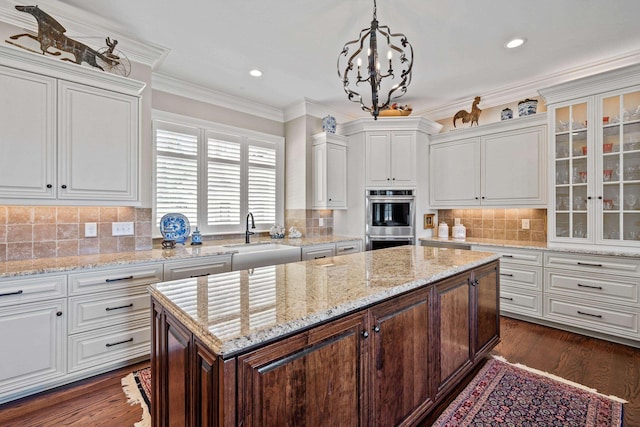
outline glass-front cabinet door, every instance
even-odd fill
[[[555,174],[554,187],[555,212],[554,217],[554,235],[561,240],[568,239],[577,239],[586,240],[591,239],[592,227],[589,220],[592,208],[589,197],[589,188],[593,178],[592,166],[588,159],[591,136],[588,124],[589,102],[586,100],[557,107],[554,111],[555,123],[554,140],[554,170]]]
[[[597,165],[601,165],[599,190],[597,195],[598,199],[602,198],[601,208],[602,212],[600,235],[598,237],[603,243],[628,245],[640,243],[640,87],[635,91],[611,94],[600,97],[601,143],[598,152]]]

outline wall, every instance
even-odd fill
[[[524,241],[545,242],[547,235],[547,209],[518,208],[508,209],[460,209],[438,210],[437,223],[446,222],[449,226],[449,235],[454,224],[454,218],[460,218],[462,223],[466,228],[467,237]],[[527,230],[522,229],[522,219],[529,219],[531,229]]]
[[[151,208],[115,207],[104,207],[8,206],[0,206],[0,261],[27,260],[32,259],[97,254],[150,249],[152,245],[151,232]],[[135,236],[111,237],[111,224],[117,221],[134,222]],[[84,223],[95,222],[98,227],[98,237],[84,238]]]
[[[479,106],[482,110],[478,121],[478,125],[481,126],[485,124],[501,121],[501,116],[502,110],[508,107],[513,111],[513,117],[518,118],[518,101],[499,106],[483,109],[481,100]],[[443,127],[440,133],[448,132],[452,130],[469,127],[469,124],[463,124],[459,118],[456,122],[456,128],[453,127],[453,113],[451,117],[443,118],[436,121],[444,126]],[[537,109],[537,113],[546,112],[546,107],[543,97],[538,96],[529,98],[538,100]],[[470,112],[473,99],[470,99],[468,107],[463,109]]]

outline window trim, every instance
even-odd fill
[[[243,153],[248,152],[247,143],[253,140],[273,144],[276,150],[276,223],[284,225],[284,201],[285,195],[284,182],[285,162],[284,137],[232,126],[172,113],[152,109],[152,192],[153,196],[152,205],[153,237],[162,237],[159,230],[159,225],[155,223],[156,219],[157,179],[157,150],[155,138],[157,128],[167,129],[157,125],[159,121],[171,128],[197,129],[198,142],[198,183],[207,183],[206,165],[208,160],[207,151],[207,134],[211,132],[215,133],[241,136],[243,140],[242,147]],[[245,229],[244,219],[247,214],[248,177],[244,177],[241,192],[241,222],[236,226],[198,226],[204,235],[222,235],[243,233]],[[207,202],[207,192],[205,186],[199,185],[197,201],[198,209],[198,224],[206,224],[207,220],[206,208]],[[261,223],[256,222],[256,232],[267,232],[275,224]],[[244,153],[241,162],[246,165],[248,158]]]

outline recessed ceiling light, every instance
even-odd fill
[[[509,49],[518,47],[522,45],[526,42],[526,39],[524,38],[519,37],[511,40],[506,43],[505,44],[504,46]]]
[[[249,71],[249,74],[254,77],[260,77],[262,76],[262,72],[260,70],[256,69],[253,69]]]

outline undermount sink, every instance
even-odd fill
[[[256,243],[227,245],[223,246],[238,252],[232,254],[232,269],[233,271],[291,262],[296,262],[301,260],[301,248],[299,247],[267,242],[258,242]]]

